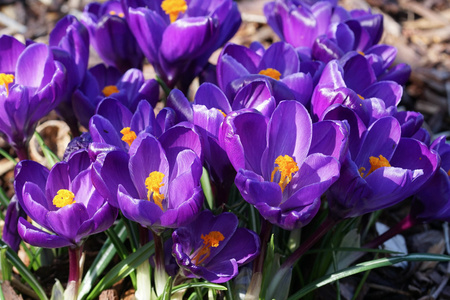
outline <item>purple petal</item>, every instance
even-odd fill
[[[70,240],[74,242],[78,242],[78,231],[83,223],[87,220],[89,220],[89,216],[85,206],[80,203],[74,203],[60,208],[57,210],[48,212],[46,219],[53,232]]]
[[[57,235],[53,235],[43,231],[32,225],[24,219],[20,217],[18,225],[18,231],[23,240],[30,244],[34,246],[46,248],[59,248],[69,246],[75,245],[70,241],[64,237],[59,236]]]

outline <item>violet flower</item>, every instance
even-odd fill
[[[233,44],[227,44],[222,51],[218,59],[217,66],[217,80],[220,87],[225,93],[229,99],[234,99],[238,91],[253,81],[263,78],[267,81],[271,93],[276,100],[276,104],[283,100],[296,100],[304,104],[309,103],[313,87],[313,83],[311,75],[302,71],[299,57],[293,47],[287,43],[281,42],[273,43],[266,51],[261,44],[255,42],[250,45],[250,48]]]
[[[151,227],[154,232],[162,228],[175,228],[187,223],[200,211],[203,201],[203,195],[200,184],[200,178],[202,174],[201,152],[201,148],[198,136],[193,129],[180,124],[166,131],[157,140],[153,135],[143,132],[133,141],[128,154],[122,151],[111,151],[96,161],[94,168],[94,184],[104,196],[108,198],[110,204],[121,209],[125,217],[138,223],[145,227]]]
[[[9,204],[7,208],[2,235],[2,240],[11,248],[16,252],[19,250],[20,243],[22,240],[18,233],[17,227],[18,221],[20,217],[25,218],[27,217],[24,211],[20,206],[16,195],[14,195]]]
[[[93,116],[100,101],[106,97],[117,99],[119,101],[132,112],[136,111],[139,101],[145,100],[154,108],[159,100],[159,85],[155,79],[145,80],[143,73],[137,69],[131,69],[127,71],[122,75],[117,69],[100,64],[95,66],[88,71],[85,78],[80,87],[74,94],[72,102],[75,114],[82,125],[87,127],[90,119]]]
[[[239,221],[237,217],[231,213],[225,213],[215,216],[209,211],[202,211],[197,218],[185,227],[181,227],[175,230],[172,235],[173,243],[172,253],[181,269],[184,276],[188,278],[202,278],[210,282],[219,283],[226,282],[238,275],[238,267],[253,260],[259,253],[260,249],[260,241],[258,236],[252,231],[245,228],[237,228]]]
[[[36,43],[26,47],[12,37],[4,35],[0,39],[0,53],[2,58],[0,65],[0,132],[5,135],[8,142],[15,150],[20,159],[26,159],[28,143],[34,132],[37,122],[59,104],[66,84],[64,67],[58,62],[54,61],[53,54],[48,46],[40,43]]]
[[[395,82],[391,81],[377,81],[373,70],[370,66],[370,62],[363,56],[358,54],[345,61],[332,60],[326,66],[319,81],[313,93],[311,103],[311,109],[314,120],[321,120],[333,104],[342,104],[354,110],[366,125],[372,124],[375,120],[385,116],[394,115],[397,110],[397,106],[400,101],[403,90],[401,86]]]
[[[436,171],[439,165],[439,157],[434,151],[430,151],[426,145],[412,138],[401,138],[401,126],[394,117],[384,117],[374,122],[369,128],[365,129],[362,123],[354,112],[347,110],[347,115],[354,114],[353,118],[345,118],[350,125],[351,131],[349,138],[349,152],[342,164],[340,177],[330,188],[327,195],[332,215],[337,219],[353,217],[391,206],[403,200],[417,192],[420,188]]]
[[[125,14],[131,30],[136,38],[138,43],[148,60],[154,67],[159,77],[171,88],[176,86],[185,92],[194,78],[199,74],[206,65],[211,54],[225,43],[235,34],[241,23],[240,15],[235,2],[230,0],[213,0],[208,2],[193,0],[180,0],[176,1],[170,0],[159,1],[137,0],[124,0],[123,4],[128,10]]]
[[[131,32],[127,22],[124,17],[124,13],[120,1],[115,0],[111,0],[103,3],[93,2],[86,5],[82,14],[81,21],[88,29],[92,45],[102,59],[107,65],[112,66],[118,69],[123,73],[132,68],[142,69],[144,56]]]
[[[311,119],[305,108],[300,103],[293,101],[282,101],[275,110],[270,119],[256,112],[245,110],[234,112],[227,116],[222,126],[219,137],[219,141],[226,151],[231,162],[238,173],[235,180],[236,185],[245,200],[256,207],[264,218],[272,223],[289,230],[308,224],[318,211],[321,202],[320,197],[339,176],[340,165],[339,161],[346,150],[346,141],[347,129],[344,124],[327,121],[312,124]]]
[[[93,186],[91,178],[91,163],[87,151],[81,151],[73,154],[67,162],[58,162],[50,171],[45,167],[33,161],[20,161],[15,170],[15,189],[20,204],[28,216],[43,228],[38,228],[23,218],[19,219],[18,230],[22,239],[31,245],[48,248],[55,248],[67,246],[74,248],[80,247],[88,236],[108,229],[116,219],[118,210],[112,207],[96,190]]]

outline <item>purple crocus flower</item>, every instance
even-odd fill
[[[103,3],[94,2],[86,5],[80,21],[88,28],[92,46],[107,65],[116,67],[123,73],[132,68],[142,69],[144,56],[130,30],[124,17],[124,13],[120,1],[115,0],[111,0]]]
[[[131,30],[136,38],[138,43],[148,60],[154,67],[159,77],[171,88],[178,86],[182,91],[186,91],[192,81],[202,70],[206,65],[211,54],[225,43],[235,34],[241,23],[240,15],[235,2],[230,0],[214,0],[206,2],[198,0],[162,0],[153,1],[123,0],[124,5],[128,10],[125,14]]]
[[[24,211],[20,206],[16,195],[14,195],[9,204],[6,213],[4,222],[5,221],[2,234],[2,240],[11,248],[16,252],[19,250],[19,246],[22,239],[19,235],[17,229],[17,224],[20,217],[25,218],[27,217]]]
[[[63,64],[67,72],[71,76],[67,76],[67,87],[64,92],[61,103],[57,106],[57,111],[69,125],[72,132],[75,136],[79,134],[78,126],[78,122],[73,112],[72,100],[72,95],[75,89],[77,89],[83,80],[88,66],[89,52],[89,34],[85,26],[72,15],[68,15],[58,21],[49,36],[49,44],[55,59]]]
[[[242,90],[243,85],[248,85],[254,81],[262,78],[266,79],[271,94],[278,104],[282,100],[296,100],[306,105],[310,99],[313,87],[313,82],[310,74],[302,72],[300,60],[294,48],[289,44],[282,42],[278,42],[271,45],[266,51],[260,43],[251,43],[250,48],[233,44],[227,44],[222,51],[218,59],[217,66],[217,81],[219,86],[225,93],[229,99],[234,99],[239,90]]]
[[[229,114],[223,124],[220,132],[219,141],[226,151],[230,160],[237,172],[235,182],[244,199],[255,206],[266,220],[283,228],[289,230],[306,225],[316,214],[320,206],[320,197],[339,176],[340,165],[339,161],[346,150],[346,140],[347,130],[345,124],[327,121],[323,123],[319,122],[313,125],[307,111],[300,103],[293,101],[282,101],[275,110],[270,119],[254,111],[243,110]]]
[[[147,133],[141,133],[132,143],[128,153],[121,151],[111,151],[96,161],[94,172],[94,184],[103,195],[107,197],[110,204],[121,209],[125,217],[152,229],[156,231],[160,228],[175,228],[187,223],[200,211],[203,201],[203,195],[200,185],[200,178],[202,174],[202,164],[197,153],[202,154],[198,136],[191,128],[176,126],[163,133],[158,139]]]
[[[334,60],[329,62],[324,69],[318,84],[313,93],[311,103],[311,108],[313,119],[320,121],[333,104],[342,104],[354,110],[367,126],[380,117],[396,114],[397,105],[400,101],[403,90],[399,84],[393,81],[377,81],[377,80],[368,60],[363,56],[358,54],[345,61],[341,60]]]
[[[439,157],[434,151],[430,151],[426,145],[412,138],[402,138],[400,124],[395,118],[387,116],[379,119],[366,129],[356,114],[347,108],[340,111],[334,110],[335,117],[341,119],[346,114],[345,118],[350,125],[351,131],[349,138],[349,152],[342,164],[340,177],[330,188],[327,194],[331,212],[337,219],[353,217],[391,206],[414,194],[436,171],[439,165]],[[326,116],[331,117],[331,113]],[[347,117],[353,114],[353,117]]]
[[[222,283],[228,281],[233,278],[238,274],[238,267],[249,262],[259,254],[260,248],[260,239],[253,231],[243,228],[237,228],[239,221],[237,217],[231,213],[223,213],[217,216],[206,210],[199,214],[197,218],[185,227],[181,227],[175,230],[172,235],[173,243],[172,253],[176,259],[178,264],[182,270],[185,277],[190,278],[202,278],[208,281],[216,283]]]
[[[159,85],[155,79],[145,80],[142,71],[135,69],[131,69],[127,71],[122,75],[117,69],[100,64],[90,69],[87,73],[85,79],[78,90],[74,94],[72,102],[75,114],[82,125],[87,127],[90,119],[93,116],[100,101],[106,97],[117,99],[119,101],[132,112],[136,111],[139,101],[145,100],[154,108],[159,100]]]
[[[71,155],[67,162],[59,162],[50,170],[36,162],[27,160],[19,162],[15,170],[15,189],[20,204],[28,216],[43,228],[38,228],[23,218],[19,219],[18,231],[23,240],[32,245],[49,248],[55,248],[67,246],[74,247],[79,247],[88,236],[108,229],[116,219],[118,210],[110,205],[96,190],[93,186],[91,178],[91,163],[87,151],[81,151]]]
[[[8,142],[16,151],[20,159],[25,159],[27,155],[27,147],[29,140],[33,134],[37,123],[42,117],[46,115],[59,104],[66,84],[64,67],[58,62],[54,61],[52,52],[48,46],[40,43],[36,43],[26,47],[12,37],[4,35],[0,39],[0,53],[2,58],[0,65],[0,132],[4,134]]]

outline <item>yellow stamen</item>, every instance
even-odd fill
[[[156,171],[152,171],[146,179],[145,182],[146,187],[148,191],[147,198],[150,202],[150,198],[152,195],[152,198],[155,204],[157,204],[163,211],[162,201],[164,198],[164,194],[160,194],[160,190],[159,190],[164,184],[162,182],[165,175],[163,173]]]
[[[276,80],[280,80],[281,76],[281,73],[277,70],[272,68],[268,68],[264,70],[262,70],[258,73],[272,78]]]
[[[184,13],[187,9],[188,8],[185,0],[164,0],[161,5],[161,7],[165,12],[168,16],[169,14],[171,23],[175,22],[177,19],[180,13]]]
[[[59,189],[57,193],[53,199],[53,203],[56,207],[61,208],[67,205],[69,205],[75,203],[74,197],[75,197],[74,193],[66,189]]]
[[[271,177],[271,182],[273,182],[274,178],[275,175],[277,171],[280,172],[280,179],[279,183],[278,183],[281,188],[282,192],[292,179],[293,174],[297,172],[299,168],[297,164],[294,160],[293,158],[288,155],[282,156],[281,155],[276,158],[275,163],[277,165],[272,172]]]
[[[125,127],[119,132],[124,135],[123,136],[121,140],[125,142],[130,146],[137,137],[135,132],[130,130],[130,127]]]
[[[357,51],[360,55],[365,56],[365,53],[361,51]]]
[[[121,13],[117,14],[116,11],[112,10],[108,13],[111,15],[116,15],[122,18],[124,17],[124,13]]]
[[[447,172],[448,176],[450,176],[450,170]]]
[[[105,97],[109,97],[111,95],[115,93],[119,93],[119,91],[117,87],[118,86],[112,85],[108,85],[103,88],[102,93],[103,93]]]
[[[371,167],[367,174],[364,177],[364,173],[361,172],[366,170],[364,169],[366,168],[362,167],[359,169],[361,177],[365,178],[366,177],[376,170],[383,167],[391,167],[390,163],[389,162],[384,156],[380,155],[379,156],[378,158],[373,156],[369,157],[369,160]]]
[[[214,248],[218,247],[220,242],[224,240],[224,237],[222,233],[218,231],[211,231],[210,233],[205,236],[206,235],[201,234],[201,239],[203,239],[203,244],[201,248],[197,251],[196,255],[192,259],[196,265],[197,265],[201,264],[204,260],[210,256],[211,247],[215,247]]]
[[[218,110],[225,118],[227,116],[222,110],[218,109]]]
[[[356,95],[362,100],[366,99],[365,98],[359,94]]]
[[[13,82],[14,80],[14,75],[10,74],[0,73],[0,85],[4,85],[6,89],[8,96],[9,94],[9,84]]]

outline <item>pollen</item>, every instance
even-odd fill
[[[10,74],[0,73],[0,85],[4,85],[6,89],[7,93],[8,95],[9,93],[9,84],[13,82],[14,80],[14,75]]]
[[[130,146],[137,137],[135,132],[131,130],[130,131],[130,127],[125,127],[119,132],[123,135],[121,139],[121,140],[125,142]]]
[[[111,95],[115,93],[119,93],[119,91],[117,87],[118,86],[112,85],[107,85],[109,86],[105,86],[102,90],[102,94],[103,93],[105,97],[109,97]]]
[[[356,95],[362,100],[366,99],[365,98],[359,94]]]
[[[358,53],[359,54],[363,56],[365,56],[365,53],[361,51],[357,51]]]
[[[122,18],[124,17],[124,14],[122,13],[117,14],[117,12],[113,10],[112,10],[108,13],[111,15],[116,15]]]
[[[224,240],[224,238],[223,234],[219,231],[212,231],[206,235],[201,234],[201,239],[203,240],[203,244],[202,246],[197,252],[193,258],[194,263],[197,265],[201,264],[204,260],[210,256],[211,247],[216,248],[219,246],[220,242]]]
[[[160,188],[165,185],[162,182],[165,175],[163,173],[156,171],[152,171],[146,179],[145,182],[146,187],[148,191],[147,195],[147,199],[150,201],[151,197],[156,205],[157,204],[163,211],[162,201],[164,198],[164,194],[160,194]]]
[[[280,179],[279,183],[278,183],[282,191],[283,192],[285,188],[290,182],[292,180],[292,176],[299,170],[299,168],[297,164],[293,158],[288,155],[281,156],[281,155],[276,158],[275,163],[277,165],[272,172],[271,177],[271,182],[273,182],[276,172],[280,172]]]
[[[218,109],[218,110],[225,118],[227,116],[222,110]]]
[[[61,208],[68,205],[75,203],[74,197],[75,197],[74,193],[66,189],[59,189],[57,193],[53,199],[53,203],[56,207]]]
[[[369,160],[371,167],[365,177],[366,177],[376,170],[383,167],[391,167],[390,163],[389,162],[384,156],[380,155],[379,156],[378,158],[373,156],[370,157]],[[363,176],[363,173],[360,175]],[[360,170],[362,169],[364,168],[360,168]]]
[[[268,68],[264,70],[262,70],[258,73],[272,78],[276,80],[280,80],[281,76],[281,73],[277,70],[272,68]]]
[[[164,11],[165,13],[169,15],[171,23],[175,22],[177,19],[180,13],[184,13],[187,9],[188,8],[185,0],[164,0],[161,5],[161,7]]]

